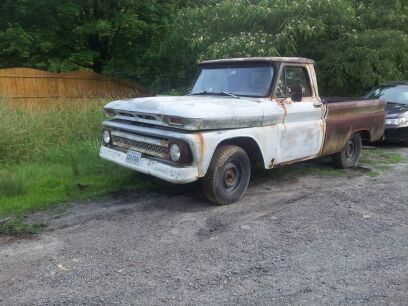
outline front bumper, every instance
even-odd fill
[[[396,142],[408,142],[408,127],[394,128],[392,128],[386,127],[384,134],[385,138],[385,141]]]
[[[198,171],[197,167],[190,166],[182,167],[173,166],[159,161],[147,158],[142,156],[138,165],[134,165],[126,162],[126,153],[106,147],[107,146],[101,146],[99,156],[104,159],[115,163],[122,166],[142,173],[151,175],[171,183],[181,184],[188,183],[198,180]]]

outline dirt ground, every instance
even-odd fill
[[[195,184],[184,194],[179,195],[170,189],[145,194],[120,196],[110,200],[75,204],[48,214],[35,214],[32,219],[45,221],[50,225],[46,231],[31,239],[0,238],[0,305],[29,304],[195,304],[271,304],[276,305],[299,304],[356,304],[363,303],[372,305],[407,304],[408,294],[408,163],[400,163],[379,176],[371,177],[360,171],[349,170],[345,176],[300,174],[295,177],[282,177],[271,174],[258,174],[254,176],[247,194],[239,203],[218,207],[207,203]],[[398,148],[400,152],[408,157],[408,148]]]

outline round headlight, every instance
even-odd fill
[[[170,153],[170,157],[172,161],[176,162],[180,160],[181,155],[181,151],[180,147],[176,144],[172,144],[169,151]]]
[[[111,141],[111,136],[109,131],[108,130],[104,130],[103,133],[103,141],[105,144],[109,144]]]

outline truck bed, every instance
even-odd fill
[[[326,129],[324,145],[322,151],[322,155],[330,155],[339,152],[343,149],[351,135],[358,132],[361,133],[364,139],[369,142],[377,141],[381,139],[384,133],[386,112],[385,113],[386,101],[380,100],[365,99],[341,98],[322,98],[322,102],[326,108]]]
[[[371,101],[371,99],[368,99],[360,97],[325,97],[321,97],[321,102],[325,104],[341,102],[348,102],[365,101]]]

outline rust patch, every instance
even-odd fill
[[[282,121],[282,125],[283,123],[286,129],[285,122],[287,115],[287,110],[285,104],[285,100],[287,100],[287,98],[282,98],[284,99],[277,100],[277,104],[282,107],[283,111],[284,111]]]
[[[284,110],[284,114],[283,118],[282,123],[285,124],[285,122],[287,115],[287,110],[285,105],[283,102],[282,106]]]
[[[326,118],[336,118],[349,116],[362,115],[383,111],[385,110],[386,102],[381,100],[361,100],[341,101],[340,99],[337,103],[335,100],[326,100],[324,102],[327,108],[327,113]]]
[[[321,120],[319,125],[322,130],[323,135],[326,135],[326,120]],[[319,151],[319,155],[322,155],[323,150],[325,141],[323,140]]]
[[[204,138],[201,132],[200,132],[195,133],[195,134],[197,138],[198,148],[199,150],[198,159],[200,159],[196,161],[199,163],[201,163],[204,156],[205,147],[205,143]]]
[[[352,134],[359,132],[367,132],[369,135],[370,141],[376,141],[382,138],[385,125],[385,102],[380,100],[363,100],[361,101],[339,102],[331,102],[326,104],[327,109],[325,138],[323,147],[321,151],[321,155],[330,155],[341,151],[345,146],[347,141]]]
[[[310,155],[312,156],[308,156],[300,158],[293,160],[283,162],[275,165],[276,166],[281,166],[288,165],[296,163],[303,161],[309,160],[315,158],[319,156],[317,155]]]

